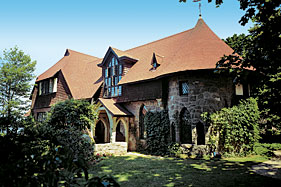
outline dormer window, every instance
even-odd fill
[[[156,55],[157,54],[153,53],[152,62],[151,60],[152,69],[151,67],[150,71],[158,69],[156,68],[160,66],[161,65],[157,63],[157,60]]]
[[[52,78],[50,79],[44,80],[39,82],[39,95],[44,95],[57,92],[57,78]]]
[[[108,66],[106,67],[104,67],[104,80],[105,84],[104,91],[104,96],[107,97],[112,97],[121,96],[122,90],[121,86],[118,86],[118,84],[121,79],[123,72],[123,68],[122,64],[119,63],[118,59],[113,56],[108,62]]]

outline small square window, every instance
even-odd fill
[[[189,89],[188,82],[180,82],[180,95],[187,95],[189,93]]]

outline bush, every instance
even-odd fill
[[[168,148],[170,141],[170,125],[168,113],[167,111],[162,111],[160,112],[147,112],[144,119],[144,125],[146,126],[147,132],[147,143],[146,152],[150,154],[157,155],[165,155],[169,153]]]
[[[71,100],[66,100],[58,103],[53,106],[52,106],[48,121],[48,124],[55,127],[56,128],[63,128],[70,125],[79,129],[82,130],[90,127],[93,122],[97,117],[95,110],[95,105],[92,105],[88,102],[84,100],[79,100],[69,99]]]
[[[255,145],[260,137],[259,134],[259,126],[258,122],[260,117],[260,113],[258,108],[256,99],[250,98],[249,99],[240,101],[239,105],[228,108],[224,108],[212,114],[207,114],[205,113],[202,115],[205,121],[211,123],[209,144],[211,148],[211,152],[216,150],[222,153],[230,153],[243,156],[248,154],[252,152]]]
[[[0,136],[0,184],[4,186],[58,186],[59,183],[65,186],[69,186],[77,183],[76,178],[82,178],[81,171],[84,172],[86,180],[88,179],[88,170],[94,162],[92,142],[85,135],[82,130],[90,126],[91,121],[95,116],[93,108],[90,104],[84,101],[79,101],[69,100],[53,106],[50,114],[49,119],[46,123],[42,124],[36,122],[31,117],[21,121],[17,120],[18,126],[23,127],[20,132],[13,130]],[[0,124],[2,127],[6,124]]]
[[[255,144],[254,148],[254,152],[258,155],[260,155],[268,157],[272,157],[274,155],[272,151],[281,150],[281,144],[279,143],[268,144],[266,143],[258,143],[256,144]]]

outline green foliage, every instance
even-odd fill
[[[93,122],[97,117],[97,116],[94,109],[95,106],[90,104],[89,102],[83,100],[79,100],[69,99],[71,100],[66,100],[58,103],[53,106],[52,106],[50,114],[48,121],[48,124],[53,126],[56,128],[63,128],[67,126],[72,126],[77,128],[81,130],[83,129],[90,128],[90,127]]]
[[[147,129],[147,146],[146,150],[149,154],[158,155],[163,155],[168,154],[168,148],[170,140],[170,125],[168,113],[167,111],[163,111],[159,112],[147,112],[145,116],[144,123]]]
[[[254,148],[254,152],[258,155],[260,155],[268,157],[272,157],[273,155],[273,151],[280,150],[281,150],[281,144],[279,143],[267,144],[269,143],[259,143],[255,144]]]
[[[225,43],[229,45],[236,53],[243,57],[246,52],[245,46],[247,45],[250,40],[250,36],[246,36],[245,34],[238,34],[240,35],[234,34],[233,36],[229,37],[228,37],[224,40],[222,40],[226,42]]]
[[[210,130],[210,135],[209,144],[212,150],[216,149],[220,152],[225,154],[230,153],[238,155],[246,155],[252,152],[254,146],[257,142],[259,138],[259,126],[258,122],[260,117],[260,113],[258,108],[256,99],[250,98],[249,99],[241,101],[239,105],[228,108],[224,108],[212,114],[207,114],[205,113],[202,115],[205,121],[211,123]]]
[[[83,172],[87,181],[88,177],[88,170],[95,162],[93,154],[93,145],[90,138],[82,132],[90,125],[90,120],[95,118],[96,114],[88,102],[71,100],[59,103],[53,107],[48,120],[45,124],[38,124],[31,117],[21,121],[16,121],[24,128],[19,132],[13,131],[0,137],[0,155],[1,159],[0,166],[0,183],[6,186],[58,186],[59,183],[65,186],[69,186],[77,183],[77,178],[82,177],[81,172]]]
[[[6,130],[9,132],[12,123],[14,126],[15,124],[13,121],[12,117],[17,118],[23,115],[26,111],[26,106],[28,99],[31,87],[30,81],[35,77],[33,73],[35,69],[36,61],[32,61],[29,55],[24,54],[24,52],[20,50],[16,47],[3,51],[3,58],[0,57],[0,117],[7,118],[5,119],[11,122],[6,123]]]
[[[0,155],[1,159],[0,168],[0,183],[6,186],[41,186],[42,184],[48,186],[57,186],[61,180],[67,186],[75,183],[77,178],[75,175],[83,171],[87,178],[87,171],[93,161],[93,144],[83,137],[83,133],[79,130],[70,126],[62,129],[56,129],[51,126],[37,124],[31,119],[27,119],[22,121],[24,128],[18,133],[11,132],[0,137]]]
[[[177,157],[185,152],[183,150],[179,143],[172,143],[168,146],[168,150],[171,156],[175,156]]]

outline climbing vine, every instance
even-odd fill
[[[202,116],[206,122],[211,123],[210,131],[210,135],[209,144],[212,150],[216,150],[224,154],[233,153],[237,155],[245,155],[252,152],[255,144],[258,140],[260,138],[259,133],[259,126],[258,122],[260,117],[260,114],[256,99],[252,98],[248,98],[250,99],[240,101],[239,105],[228,108],[224,108],[212,114],[204,113]]]
[[[164,111],[156,112],[147,112],[144,119],[144,125],[146,126],[147,134],[147,143],[146,152],[150,154],[157,155],[164,155],[168,153],[168,147],[171,140],[170,139],[170,123],[168,113],[166,110],[162,110]]]

